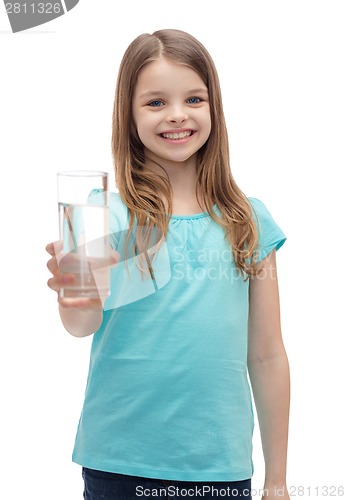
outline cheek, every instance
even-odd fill
[[[138,127],[137,128],[138,134],[143,142],[146,142],[155,140],[156,136],[156,131],[159,129],[157,128],[159,124],[156,120],[152,118],[145,121],[138,123]]]
[[[137,108],[135,107],[132,111],[133,122],[135,126],[139,129],[141,129],[145,127],[148,122],[148,115],[142,107]]]
[[[211,128],[211,119],[209,115],[208,119],[207,124],[209,132],[210,134]]]
[[[204,128],[206,136],[209,137],[211,130],[211,118],[210,116],[206,116],[204,122]]]
[[[153,127],[150,121],[145,120],[147,121],[138,120],[136,128],[137,132],[137,134],[143,145],[147,146],[152,140],[153,138]]]
[[[203,127],[205,134],[209,134],[207,135],[209,136],[211,129],[211,117],[209,109],[210,108],[206,109],[205,109],[203,114],[200,118],[200,122]]]

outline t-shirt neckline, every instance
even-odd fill
[[[210,214],[206,211],[207,212],[203,212],[194,214],[187,215],[189,214],[179,215],[172,214],[171,219],[197,219],[207,217],[209,216],[210,218]],[[213,207],[214,211],[217,206],[216,203]],[[166,215],[168,215],[167,213]]]

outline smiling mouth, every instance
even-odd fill
[[[162,137],[166,139],[176,140],[183,139],[184,139],[191,136],[194,132],[195,131],[189,130],[191,131],[186,131],[178,133],[166,133],[158,134]]]

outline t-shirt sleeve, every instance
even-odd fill
[[[259,232],[258,239],[258,262],[262,261],[275,247],[278,251],[285,242],[287,238],[283,231],[275,221],[266,206],[260,199],[250,197],[252,198],[248,198],[252,206],[253,211],[258,216],[254,218]]]

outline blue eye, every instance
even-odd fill
[[[188,101],[189,103],[193,104],[197,104],[201,102],[201,99],[198,97],[191,97],[193,98],[189,98]]]
[[[160,100],[157,100],[153,101],[147,104],[150,106],[154,107],[158,107],[163,105],[163,102]]]

